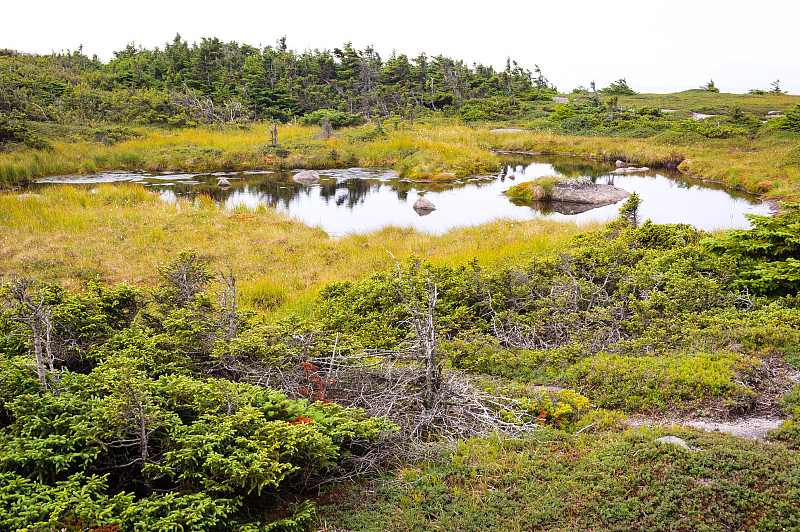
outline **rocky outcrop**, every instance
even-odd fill
[[[429,214],[436,209],[435,205],[430,201],[423,197],[419,197],[413,205],[413,209],[421,216]]]
[[[553,97],[552,99],[554,103],[566,104],[569,103],[569,98],[565,97]]]
[[[513,198],[515,202],[523,201],[547,202],[552,210],[565,214],[575,214],[589,210],[593,208],[612,204],[628,197],[630,193],[613,185],[603,184],[596,184],[586,178],[576,179],[566,179],[554,177],[546,177],[532,181],[521,183],[510,188],[505,194]]]
[[[555,202],[561,202],[601,206],[615,203],[630,196],[630,193],[613,185],[601,184],[597,184],[585,179],[570,179],[557,183],[547,192],[543,198]]]
[[[308,185],[312,185],[317,183],[320,179],[319,173],[313,170],[304,170],[294,175],[293,180],[299,184]]]

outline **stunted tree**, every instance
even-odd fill
[[[207,285],[215,276],[207,270],[206,261],[199,257],[194,249],[180,252],[178,258],[171,263],[158,269],[159,273],[164,281],[156,297],[163,303],[170,303],[179,308],[183,308],[190,303],[194,296],[206,291]]]
[[[617,95],[633,95],[637,94],[634,90],[629,87],[627,83],[625,78],[621,78],[615,82],[613,82],[607,87],[601,90],[604,94]]]
[[[35,367],[38,379],[44,390],[52,389],[47,376],[55,374],[51,335],[53,326],[52,321],[52,309],[47,300],[45,290],[30,279],[13,277],[10,282],[0,289],[0,296],[5,312],[5,319],[17,323],[31,332],[31,350],[33,354]]]
[[[633,192],[620,208],[619,211],[619,219],[635,228],[639,225],[641,216],[639,208],[642,202],[641,197],[635,192]]]
[[[397,291],[410,315],[408,319],[412,332],[412,339],[417,360],[425,366],[423,402],[426,409],[430,409],[436,404],[441,388],[441,380],[442,369],[437,354],[438,340],[434,317],[434,312],[438,298],[438,290],[435,282],[431,280],[430,274],[426,272],[425,276],[426,288],[422,294],[418,294],[413,277],[422,262],[416,262],[405,280],[399,262],[395,259],[397,266]]]
[[[711,79],[707,84],[700,87],[701,89],[709,92],[718,93],[720,92],[718,88],[715,85],[713,79]]]

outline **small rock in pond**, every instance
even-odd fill
[[[295,175],[292,179],[299,184],[308,185],[316,184],[320,179],[319,173],[313,170],[303,170]]]
[[[620,167],[610,173],[615,174],[624,174],[638,172],[644,172],[650,169],[647,167]]]
[[[616,160],[615,163],[616,167],[619,168],[625,168],[629,166],[630,166],[629,163],[626,162],[621,160]]]
[[[431,202],[423,197],[419,197],[413,205],[413,209],[422,216],[429,214],[436,209],[435,205]]]
[[[232,185],[231,184],[226,178],[223,177],[218,180],[217,186],[220,188],[228,188]]]

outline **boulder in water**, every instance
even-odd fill
[[[650,169],[647,167],[620,167],[611,172],[613,174],[625,174],[637,172],[644,172]]]
[[[304,170],[294,175],[293,180],[299,184],[308,185],[312,185],[317,183],[320,179],[319,173],[313,170]]]
[[[222,189],[226,189],[231,187],[231,183],[224,177],[223,177],[218,180],[217,186]]]
[[[423,197],[419,197],[413,205],[413,209],[422,216],[429,214],[436,209],[435,205],[430,201]]]
[[[629,192],[612,185],[604,184],[597,184],[585,179],[569,179],[555,184],[545,197],[551,201],[585,204],[598,206],[609,205],[617,202],[630,196]]]

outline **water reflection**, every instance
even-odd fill
[[[59,176],[40,180],[33,188],[60,183],[85,184],[128,181],[138,182],[159,192],[165,201],[201,194],[209,196],[225,208],[270,206],[310,225],[318,225],[332,235],[366,232],[390,225],[411,227],[429,233],[440,234],[457,227],[481,224],[499,218],[522,220],[543,217],[581,221],[590,220],[608,221],[617,216],[619,204],[590,209],[546,203],[511,200],[502,194],[513,184],[549,175],[587,178],[597,183],[612,184],[629,191],[636,191],[643,199],[642,216],[659,223],[688,223],[706,229],[750,226],[744,214],[768,214],[770,209],[752,197],[740,192],[727,190],[722,185],[702,182],[679,174],[664,171],[617,175],[611,173],[616,167],[606,163],[574,158],[515,156],[508,156],[500,172],[491,176],[479,176],[446,183],[407,181],[391,169],[361,168],[321,170],[319,183],[304,186],[291,180],[294,172],[218,172],[202,174],[177,173],[107,172],[90,176]],[[420,216],[411,206],[422,196],[434,204],[437,209]],[[231,187],[219,188],[216,183],[223,177],[229,181]]]

